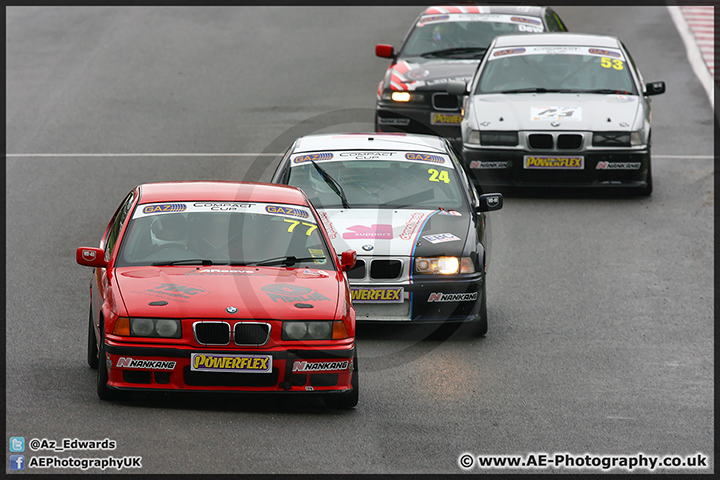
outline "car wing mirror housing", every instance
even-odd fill
[[[376,56],[383,58],[395,58],[395,54],[394,49],[391,45],[383,44],[377,44],[375,50]]]
[[[664,81],[660,81],[656,82],[651,82],[646,84],[646,95],[648,96],[652,95],[656,95],[664,93],[666,88]]]
[[[456,81],[449,81],[446,85],[446,91],[451,95],[466,95],[468,92],[468,87],[466,82]]]
[[[357,255],[355,250],[348,250],[341,253],[341,267],[342,271],[348,271],[352,269],[356,265],[357,259]]]
[[[104,258],[105,254],[104,249],[89,247],[79,247],[76,252],[76,262],[81,265],[91,267],[106,267],[107,263]]]
[[[480,195],[479,200],[479,206],[475,208],[477,212],[484,212],[500,210],[503,205],[503,198],[502,194],[498,193],[491,193],[487,194]]]

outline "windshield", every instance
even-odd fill
[[[456,172],[447,156],[433,155],[425,156],[437,158],[439,163],[399,160],[338,160],[317,162],[317,164],[341,186],[350,208],[411,208],[424,207],[434,209],[441,207],[448,209],[460,209],[464,205],[462,192]],[[289,184],[303,189],[316,208],[343,208],[342,199],[338,194],[310,162],[299,163],[291,162]],[[396,157],[403,155],[396,152],[386,152]],[[407,153],[406,156],[423,155]]]
[[[317,221],[309,208],[293,205],[258,203],[212,202],[176,202],[137,206],[122,241],[116,266],[147,265],[255,265],[268,264],[302,268],[335,269],[328,248],[317,227]]]
[[[542,21],[536,17],[494,14],[452,14],[450,15],[423,15],[413,29],[404,45],[400,56],[430,56],[434,54],[455,56],[464,54],[463,49],[468,49],[465,56],[476,54],[482,55],[495,36],[505,34],[535,33],[544,31]],[[476,52],[478,48],[482,48],[482,52]]]
[[[628,64],[620,51],[575,47],[558,47],[556,51],[548,52],[551,47],[517,48],[494,50],[488,57],[488,61],[483,69],[475,93],[521,93],[554,91],[586,93],[618,93],[638,95]]]

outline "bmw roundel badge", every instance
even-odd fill
[[[365,251],[370,251],[374,249],[374,246],[369,244],[365,245],[363,245],[362,248]]]
[[[238,311],[237,307],[230,306],[226,308],[226,312],[230,314],[234,314],[238,312]]]

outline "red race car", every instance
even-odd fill
[[[76,263],[95,268],[91,282],[87,361],[97,372],[97,393],[101,399],[111,400],[124,391],[192,391],[321,394],[329,406],[352,409],[358,402],[358,380],[355,335],[356,316],[345,271],[355,266],[356,252],[348,249],[338,258],[312,205],[301,189],[270,184],[234,182],[172,182],[139,185],[128,194],[112,217],[98,248],[78,247]]]

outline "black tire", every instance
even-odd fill
[[[483,285],[483,289],[480,310],[478,314],[478,319],[470,324],[472,327],[471,332],[471,336],[476,337],[481,337],[485,336],[488,330],[488,323],[487,302],[486,287],[487,286]]]
[[[332,408],[347,409],[352,409],[358,404],[359,396],[359,384],[358,367],[357,354],[353,361],[354,368],[353,370],[351,384],[354,389],[350,392],[339,394],[327,395],[325,398],[325,405]]]
[[[647,186],[639,188],[639,195],[648,197],[651,196],[653,189],[652,173],[651,166],[651,162],[648,163],[647,180]]]
[[[108,378],[108,373],[105,348],[105,344],[103,336],[101,331],[99,357],[97,375],[97,394],[100,399],[105,400],[113,400],[117,398],[117,393],[107,386]]]
[[[98,346],[95,334],[93,322],[93,314],[91,306],[89,316],[88,340],[87,351],[87,362],[91,369],[97,369],[99,361],[98,358]]]

